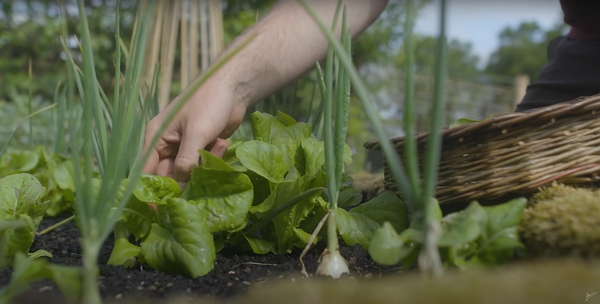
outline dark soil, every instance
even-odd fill
[[[102,297],[108,301],[136,297],[140,297],[158,300],[177,295],[189,295],[224,299],[243,292],[250,286],[276,280],[301,280],[299,256],[302,250],[296,250],[290,254],[280,255],[269,254],[265,255],[257,255],[250,253],[243,253],[227,248],[218,253],[214,268],[208,275],[194,279],[183,275],[171,274],[154,270],[145,265],[139,265],[132,269],[106,265],[112,249],[113,239],[111,235],[104,245],[99,258],[100,272],[99,284]],[[45,235],[36,237],[30,252],[40,249],[47,250],[53,254],[52,263],[64,265],[81,265],[81,250],[78,242],[79,234],[74,221]],[[387,273],[399,272],[399,267],[382,267],[373,262],[364,248],[360,246],[349,247],[342,244],[341,251],[344,257],[348,260],[351,276],[364,278],[379,277]],[[32,284],[32,288],[21,297],[17,303],[43,303],[62,303],[66,302],[55,284],[49,281],[40,281]],[[308,273],[314,273],[317,266],[317,260],[324,247],[323,243],[310,250],[304,259]],[[10,281],[11,271],[6,269],[0,272],[0,288]],[[61,220],[62,218],[46,219],[39,225],[41,230]]]

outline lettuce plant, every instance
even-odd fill
[[[35,234],[48,206],[48,201],[42,201],[46,190],[35,177],[29,174],[14,174],[0,179],[0,222],[6,226],[6,229],[0,231],[0,242],[2,245],[2,256],[10,265],[12,260],[17,253],[27,253],[33,241]]]
[[[435,218],[441,221],[442,232],[438,244],[442,261],[447,265],[462,268],[477,265],[498,265],[506,262],[514,256],[515,248],[525,248],[519,239],[518,230],[526,204],[526,199],[518,198],[497,206],[483,207],[476,202],[471,203],[466,209],[443,217],[439,207],[435,209]],[[407,229],[399,233],[390,225],[386,224],[375,233],[368,251],[375,262],[384,265],[393,265],[400,262],[406,267],[410,267],[417,259],[419,251],[424,245],[425,241],[423,232],[418,222],[413,222]]]
[[[49,205],[45,215],[55,216],[72,209],[75,191],[73,165],[70,158],[49,154],[44,146],[39,146],[32,150],[9,151],[0,160],[0,177],[7,176],[12,174],[27,173],[32,174],[46,188],[45,195],[41,200],[48,201]]]
[[[260,254],[291,252],[295,247],[304,248],[317,224],[328,211],[325,168],[324,143],[313,138],[311,124],[296,122],[293,118],[281,112],[276,116],[256,112],[251,115],[254,140],[232,145],[224,159],[220,159],[205,151],[200,152],[201,165],[192,170],[191,179],[183,193],[176,182],[168,177],[145,175],[134,188],[133,194],[120,217],[115,232],[116,239],[109,263],[117,265],[130,266],[138,260],[156,269],[186,274],[194,277],[206,274],[212,270],[216,252],[226,245]],[[398,230],[407,225],[406,213],[403,204],[391,191],[370,202],[354,207],[360,200],[360,195],[353,192],[350,178],[345,173],[341,179],[337,223],[339,233],[348,245],[362,244],[366,249],[375,231],[387,220]],[[352,154],[348,146],[344,145],[344,162],[350,162]],[[157,206],[156,215],[149,206],[149,202]],[[129,240],[131,234],[138,241],[133,244]],[[124,181],[121,188],[125,188],[128,182]]]

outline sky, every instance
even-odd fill
[[[473,50],[480,58],[480,66],[485,66],[490,55],[497,47],[499,42],[498,36],[502,29],[508,26],[514,27],[525,21],[536,21],[542,28],[547,29],[562,21],[562,12],[560,8],[559,0],[448,0],[447,14],[447,34],[450,39],[455,38],[463,42],[470,42],[473,46]],[[439,31],[439,1],[435,0],[420,11],[415,27],[415,32],[426,35],[437,35]]]

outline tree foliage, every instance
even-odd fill
[[[555,38],[564,34],[567,27],[564,23],[560,23],[547,30],[542,28],[535,22],[524,22],[515,28],[507,27],[499,34],[500,44],[497,50],[493,53],[485,70],[489,74],[503,76],[514,77],[521,74],[527,74],[534,80],[547,62],[547,48],[550,42]]]
[[[6,99],[11,100],[17,94],[21,94],[28,91],[30,86],[28,71],[29,60],[31,60],[33,76],[31,85],[34,92],[46,100],[51,100],[58,81],[64,81],[66,74],[64,61],[66,57],[60,40],[63,35],[62,29],[63,25],[60,10],[56,0],[39,0],[19,1],[3,1],[0,14],[0,84],[0,100]],[[93,46],[95,54],[99,54],[97,61],[97,67],[100,83],[104,86],[112,86],[114,71],[113,59],[115,47],[114,36],[114,9],[117,1],[101,1],[86,1],[89,11],[89,19],[90,29],[93,34]],[[73,1],[57,1],[65,4],[66,27],[69,37],[65,38],[75,57],[79,54],[77,37],[79,33],[77,11]],[[135,1],[131,0],[122,0],[121,5],[123,20],[122,29],[124,41],[129,41],[134,13]]]
[[[456,39],[453,39],[448,42],[448,76],[455,79],[458,78],[473,78],[481,73],[478,67],[480,58],[473,53],[472,45],[467,42],[462,42]],[[415,59],[414,71],[419,74],[434,75],[435,55],[437,44],[437,38],[429,36],[416,36],[414,39],[414,53]],[[396,55],[395,60],[397,66],[403,66],[405,55],[403,50]]]

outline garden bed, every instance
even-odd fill
[[[153,299],[163,299],[169,297],[186,295],[224,299],[243,293],[251,286],[264,284],[271,281],[292,281],[305,279],[300,274],[301,268],[299,257],[301,250],[297,249],[290,254],[282,255],[269,254],[261,255],[225,249],[218,253],[214,269],[208,275],[192,279],[186,275],[171,274],[155,270],[145,265],[138,265],[131,269],[107,265],[113,245],[112,235],[104,244],[99,259],[100,276],[99,285],[102,297],[107,301],[137,297]],[[29,252],[44,249],[53,254],[52,263],[63,265],[81,265],[81,249],[78,241],[80,234],[73,221],[45,235],[37,236]],[[399,272],[402,267],[384,267],[374,263],[365,249],[359,245],[349,247],[341,243],[341,252],[348,261],[351,273],[349,277],[372,278]],[[31,285],[31,289],[21,297],[18,303],[58,303],[65,303],[65,298],[61,295],[57,286],[52,281],[39,281]],[[321,242],[303,258],[310,275],[316,271],[318,258],[325,247],[325,242]],[[40,225],[40,231],[64,219],[65,217],[45,218]],[[5,286],[10,279],[10,270],[5,269],[0,272],[0,287]],[[375,189],[368,189],[361,185],[365,200],[372,198],[366,193],[375,193]]]
[[[542,303],[583,303],[587,297],[600,289],[600,265],[598,261],[564,260],[543,261],[538,259],[517,261],[499,269],[483,271],[479,269],[462,272],[450,271],[444,278],[431,280],[417,274],[392,275],[403,271],[397,267],[383,267],[373,263],[364,249],[359,246],[349,247],[342,245],[341,251],[350,263],[351,275],[341,280],[302,278],[299,272],[298,250],[288,255],[264,255],[244,254],[226,250],[218,254],[214,270],[207,275],[196,279],[153,270],[145,266],[128,269],[106,265],[112,245],[112,236],[103,247],[100,258],[100,290],[105,301],[109,303],[197,303],[201,297],[204,303],[216,303],[225,300],[235,303],[267,303],[280,301],[284,296],[287,303],[306,303],[310,297],[310,303],[327,303],[335,293],[335,300],[344,303],[365,303],[373,301],[379,303],[435,303],[450,302],[454,299],[463,303]],[[31,249],[45,248],[54,254],[52,262],[68,265],[76,265],[81,263],[80,247],[76,240],[79,234],[73,222],[43,236],[37,237]],[[57,304],[66,302],[53,282],[39,281],[15,303],[34,303]],[[321,252],[322,245],[309,252],[305,259],[308,271],[312,273],[316,268],[317,255]],[[0,286],[4,286],[11,275],[7,269],[0,272]],[[45,219],[40,227],[45,228],[61,219]],[[591,296],[586,303],[600,303],[600,296]]]

